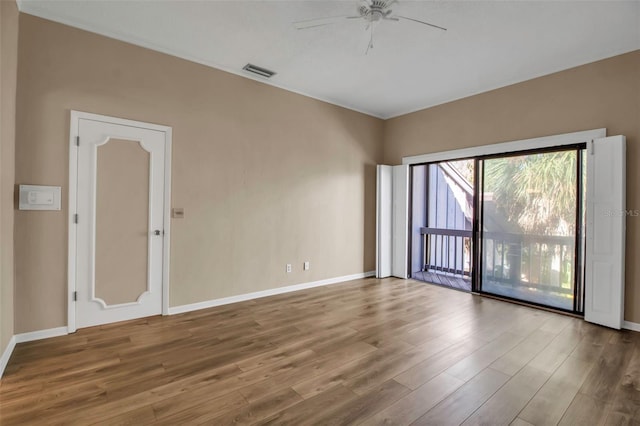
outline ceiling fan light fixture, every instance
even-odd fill
[[[399,0],[359,0],[357,3],[357,15],[353,16],[347,15],[303,20],[294,22],[295,27],[300,30],[322,27],[336,23],[345,19],[352,20],[360,20],[365,23],[365,31],[369,32],[369,41],[365,55],[373,48],[374,29],[381,21],[398,21],[403,20],[410,21],[441,30],[446,31],[446,28],[421,20],[409,17],[393,14],[391,7],[399,2]]]
[[[269,70],[265,68],[261,67],[248,63],[242,69],[246,71],[260,76],[266,78],[270,78],[275,75],[276,75],[276,72]]]

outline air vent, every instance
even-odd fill
[[[243,67],[243,70],[256,74],[262,77],[269,78],[270,78],[277,73],[276,72],[266,69],[252,64],[248,64]]]

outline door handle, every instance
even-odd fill
[[[153,233],[155,236],[159,236],[161,235],[161,231],[159,230],[154,230]]]

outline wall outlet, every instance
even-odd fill
[[[309,261],[305,261],[303,267],[305,271],[310,269],[310,263]]]
[[[292,271],[292,265],[290,264],[286,264],[286,271],[287,273],[291,273]]]

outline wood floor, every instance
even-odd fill
[[[464,291],[470,292],[472,286],[470,278],[450,275],[428,271],[418,271],[412,273],[412,279],[440,285]]]
[[[617,332],[572,318],[502,302],[415,281],[366,279],[174,316],[152,318],[81,330],[77,334],[17,345],[0,385],[0,424],[169,424],[288,424],[293,425],[364,424],[413,424],[566,425],[636,424],[640,422],[640,335],[629,331]]]

